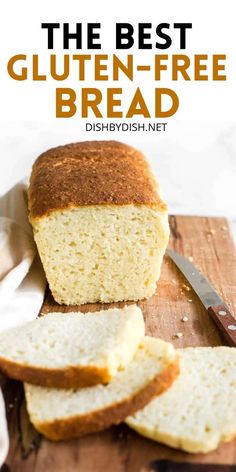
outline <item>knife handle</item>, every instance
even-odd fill
[[[222,304],[217,306],[212,306],[208,308],[208,312],[218,327],[229,345],[236,347],[236,320],[231,314],[229,310],[226,305]]]

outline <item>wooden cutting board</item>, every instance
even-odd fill
[[[152,463],[158,459],[169,459],[185,462],[236,464],[236,440],[220,446],[217,451],[204,455],[192,455],[176,451],[144,438],[133,432],[123,424],[98,434],[93,434],[81,439],[58,443],[53,443],[39,436],[30,424],[25,409],[23,390],[20,383],[8,380],[3,388],[6,401],[10,440],[10,450],[3,471],[12,472],[133,472],[153,470]],[[212,346],[223,344],[218,332],[198,299],[172,262],[167,256],[164,261],[156,295],[150,299],[139,303],[144,313],[146,325],[146,333],[173,342],[175,347],[192,346]],[[223,218],[171,216],[170,221],[171,230],[170,247],[190,258],[207,277],[230,308],[232,314],[236,316],[236,260],[233,243],[227,221]],[[42,309],[43,314],[53,311],[69,312],[76,307],[61,307],[55,303],[48,291]],[[84,312],[102,309],[105,305],[93,304],[75,308]],[[187,316],[188,321],[182,322],[183,316]],[[183,333],[183,337],[176,337],[177,333]],[[116,306],[123,306],[119,302]]]

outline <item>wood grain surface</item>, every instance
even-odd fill
[[[142,437],[123,425],[117,426],[98,434],[89,435],[81,439],[58,443],[53,443],[41,437],[29,423],[25,407],[23,389],[20,383],[8,380],[3,387],[6,402],[10,439],[10,451],[1,472],[133,472],[154,470],[152,464],[159,459],[168,459],[183,462],[195,463],[236,464],[236,440],[220,446],[217,451],[204,455],[200,454],[192,455],[174,450]],[[151,299],[138,303],[143,311],[146,324],[146,333],[173,342],[175,347],[192,346],[212,346],[224,344],[216,327],[196,296],[190,288],[170,259],[166,257],[163,264],[162,271],[156,294]],[[192,260],[197,267],[204,273],[230,308],[232,315],[236,316],[236,260],[233,243],[227,221],[223,218],[170,216],[171,231],[170,246]],[[42,309],[43,314],[53,311],[69,312],[76,309],[74,307],[61,307],[55,303],[48,291]],[[104,305],[94,304],[75,307],[83,312],[102,309]],[[114,306],[123,306],[121,302]],[[183,317],[187,317],[187,321],[182,321]]]

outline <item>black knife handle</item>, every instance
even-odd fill
[[[208,464],[204,463],[198,464],[200,463],[189,463],[177,462],[166,460],[158,460],[152,462],[149,466],[144,472],[236,472],[236,465],[212,464],[208,463]]]
[[[236,320],[231,314],[229,310],[226,305],[222,304],[217,306],[212,306],[208,308],[208,311],[213,320],[216,324],[220,330],[228,345],[236,347]]]

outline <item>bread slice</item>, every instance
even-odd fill
[[[134,415],[127,418],[126,423],[132,428],[141,434],[152,439],[173,447],[192,453],[204,453],[216,449],[221,441],[230,441],[236,434],[236,349],[227,347],[188,348],[178,351],[180,355],[180,375],[176,381],[169,390],[150,402],[144,409],[139,411]]]
[[[108,385],[101,385],[75,390],[60,390],[44,388],[25,384],[25,390],[27,406],[30,418],[36,429],[52,440],[63,440],[105,429],[111,425],[120,423],[129,415],[145,405],[155,396],[169,387],[178,373],[178,359],[172,345],[161,340],[149,337],[145,337],[132,360],[125,370],[120,370]]]
[[[124,368],[132,359],[140,342],[143,338],[145,331],[143,316],[140,308],[135,305],[131,305],[121,309],[114,308],[94,313],[52,313],[16,328],[0,334],[0,369],[6,374],[19,380],[43,386],[62,388],[73,388],[109,382],[118,370]]]
[[[157,281],[159,278],[162,260],[168,242],[169,232],[167,207],[162,198],[159,186],[155,181],[145,158],[140,152],[127,145],[113,141],[88,141],[59,147],[43,153],[34,164],[29,186],[29,199],[30,221],[32,225],[37,246],[54,299],[60,304],[73,305],[98,302],[104,303],[130,300],[134,301],[150,297],[155,293]]]

